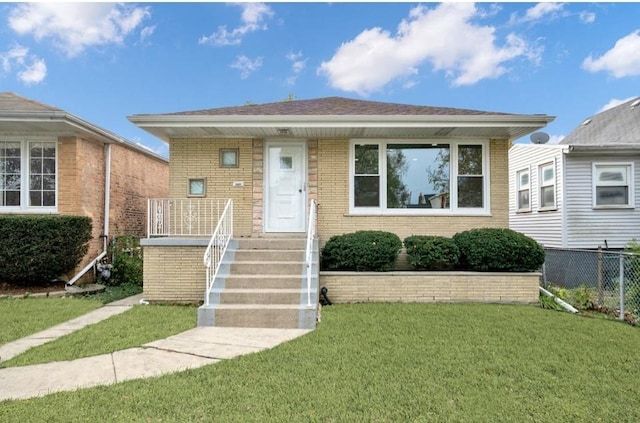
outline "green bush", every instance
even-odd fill
[[[0,218],[0,275],[0,281],[24,286],[47,283],[60,276],[72,270],[77,266],[88,251],[88,243],[92,237],[92,222],[89,217],[77,216],[8,216]]]
[[[454,268],[458,263],[460,256],[460,250],[451,238],[436,236],[424,236],[414,235],[404,239],[404,243],[408,257],[408,263],[413,269],[420,270],[448,270]]]
[[[142,286],[143,282],[143,259],[140,246],[139,239],[130,235],[115,237],[110,246],[110,251],[113,258],[111,273],[110,278],[101,280],[103,284],[110,286],[118,286],[131,285]]]
[[[461,254],[459,267],[466,270],[479,271],[525,272],[540,270],[545,258],[545,251],[535,240],[521,233],[505,228],[477,228],[455,234],[452,238],[458,247]]]
[[[330,238],[322,249],[321,258],[321,269],[326,270],[363,271],[388,271],[394,268],[402,243],[399,237],[392,233],[381,231],[357,231],[357,232],[334,236]]]

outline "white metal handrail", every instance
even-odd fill
[[[305,261],[307,284],[307,294],[308,306],[311,306],[311,285],[312,263],[313,243],[316,233],[316,227],[317,201],[312,199],[310,202],[308,224],[306,244]]]
[[[209,296],[214,284],[215,279],[220,267],[222,259],[233,236],[233,203],[231,199],[227,199],[224,209],[206,249],[204,256],[204,262],[206,269],[206,282],[205,305],[209,306]]]
[[[148,200],[147,237],[166,236],[210,236],[220,219],[226,200],[222,199],[198,198],[154,198]]]

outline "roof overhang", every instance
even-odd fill
[[[514,140],[544,127],[556,118],[545,115],[398,115],[391,116],[385,115],[279,115],[275,116],[267,115],[252,116],[242,115],[135,115],[127,117],[130,121],[142,129],[167,142],[171,139],[184,138],[386,138],[390,137],[407,138],[469,138],[476,137]]]
[[[165,158],[143,147],[133,143],[111,132],[64,111],[0,111],[0,136],[40,136],[63,137],[69,136],[82,138],[90,141],[107,144],[121,144],[145,154],[167,161]]]
[[[572,145],[565,145],[566,149],[565,151],[569,154],[577,154],[581,153],[590,154],[596,154],[603,155],[609,153],[613,153],[617,155],[623,155],[627,152],[637,155],[640,150],[640,144],[618,144],[596,145],[578,145],[574,144]]]

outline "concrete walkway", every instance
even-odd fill
[[[0,369],[0,400],[26,399],[63,391],[71,391],[81,388],[112,384],[128,380],[151,377],[198,367],[270,348],[310,332],[308,329],[281,329],[213,327],[198,327],[182,333],[138,347],[101,355],[74,360]],[[0,361],[5,361],[35,346],[40,345],[84,327],[125,311],[137,304],[142,296],[138,295],[112,303],[82,316],[25,338],[0,346]]]

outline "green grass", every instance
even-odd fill
[[[2,324],[0,328],[0,345],[25,337],[79,316],[102,306],[101,302],[91,299],[55,297],[47,298],[0,298],[0,320]]]
[[[2,363],[0,367],[20,366],[38,364],[53,361],[61,361],[107,353],[138,346],[188,330],[196,326],[196,316],[197,308],[192,306],[177,306],[148,305],[144,306],[135,306],[129,310],[50,342],[28,350],[24,353]]]
[[[191,421],[242,422],[290,422],[294,421],[341,422],[475,422],[640,421],[640,407],[636,406],[640,393],[640,367],[637,363],[640,340],[639,329],[620,322],[590,319],[536,307],[501,305],[479,305],[358,304],[324,307],[322,321],[314,332],[270,350],[175,374],[22,401],[6,401],[0,408],[0,421],[129,422],[186,422]]]
[[[134,284],[125,284],[118,286],[106,286],[104,292],[88,295],[86,297],[97,300],[104,304],[110,303],[114,301],[118,300],[141,293],[143,292],[142,286]]]

